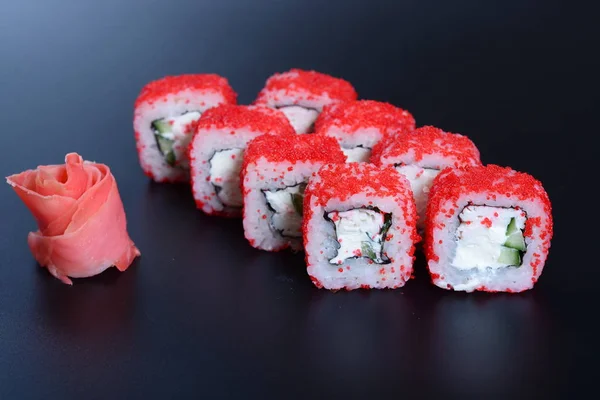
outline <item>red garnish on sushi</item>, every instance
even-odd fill
[[[247,128],[253,131],[262,132],[277,132],[277,134],[296,134],[283,113],[277,110],[261,106],[248,106],[228,104],[224,104],[205,111],[198,122],[197,130],[204,129],[232,129],[231,134],[235,134],[235,129]]]
[[[295,95],[301,92],[305,92],[308,97],[320,97],[324,96],[328,97],[333,101],[351,101],[357,99],[357,94],[352,85],[348,82],[342,79],[314,71],[309,71],[298,69],[293,69],[283,73],[275,74],[267,80],[265,87],[259,94],[256,103],[258,104],[266,102],[269,92],[283,91],[287,95]]]
[[[227,79],[215,74],[185,74],[176,76],[168,76],[149,83],[143,88],[135,103],[135,108],[145,102],[152,102],[165,97],[170,94],[179,92],[187,89],[219,91],[228,102],[236,103],[237,95],[230,86]]]
[[[394,196],[400,193],[404,193],[409,184],[403,176],[399,181],[398,172],[392,167],[381,168],[373,165],[361,163],[344,164],[332,165],[325,169],[320,169],[319,174],[323,182],[327,182],[327,184],[317,184],[313,186],[312,192],[318,200],[320,204],[324,206],[332,199],[339,199],[342,201],[354,195],[366,192],[376,194],[377,197]],[[417,217],[408,213],[406,216],[409,221],[406,225],[410,225],[410,220]],[[340,176],[349,177],[353,177],[350,179],[340,179]],[[405,181],[404,186],[400,181]],[[305,202],[305,206],[309,203]]]
[[[71,153],[66,156],[64,165],[39,166],[36,170],[30,170],[7,177],[7,181],[29,209],[37,221],[39,231],[29,233],[28,242],[31,251],[40,265],[47,268],[51,274],[65,283],[72,284],[70,277],[78,278],[93,276],[112,266],[116,267],[121,271],[125,271],[140,253],[129,237],[126,228],[126,217],[114,177],[106,165],[86,162],[76,153]]]
[[[418,164],[427,155],[438,155],[447,160],[452,160],[453,167],[463,167],[480,165],[480,155],[478,150],[474,144],[468,137],[458,134],[450,133],[431,126],[426,126],[415,129],[410,135],[402,135],[391,137],[387,137],[380,141],[373,149],[371,158],[372,162],[380,165],[385,164],[384,159],[405,156],[412,158],[405,163],[409,164]],[[428,165],[428,167],[441,168],[448,166],[446,165]]]
[[[430,201],[432,201],[436,191],[444,192],[443,196],[436,196],[438,199],[447,198],[457,201],[460,195],[464,193],[475,192],[485,192],[497,195],[505,194],[514,191],[518,186],[518,191],[516,194],[519,200],[524,200],[531,199],[540,200],[550,215],[551,206],[549,199],[540,182],[528,174],[515,171],[508,167],[502,167],[492,164],[485,166],[471,167],[467,169],[449,169],[445,170],[436,178],[436,182],[442,179],[444,180],[444,185],[434,185],[430,194]],[[534,219],[529,217],[528,222]]]
[[[364,128],[374,128],[385,134],[392,134],[409,131],[415,129],[415,121],[413,116],[407,111],[387,103],[369,100],[354,101],[329,105],[324,107],[323,112],[320,114],[315,123],[315,132],[325,132],[334,127],[338,127],[348,134],[354,133]]]
[[[264,135],[252,140],[248,145],[243,162],[242,172],[248,164],[254,163],[263,156],[268,162],[288,162],[292,163],[301,162],[344,163],[345,158],[339,147],[337,141],[333,138],[310,134],[306,135],[282,136],[268,136]]]

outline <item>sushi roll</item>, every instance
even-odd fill
[[[416,230],[416,210],[409,183],[404,177],[391,167],[381,168],[365,162],[324,166],[308,183],[304,205],[303,240],[306,254],[307,270],[312,281],[317,287],[335,290],[344,288],[348,290],[360,288],[397,288],[403,286],[412,275],[415,245],[420,240]]]
[[[226,104],[207,110],[200,119],[197,126],[196,133],[190,145],[190,156],[192,191],[198,208],[208,214],[235,217],[241,216],[243,203],[240,180],[240,173],[245,149],[248,142],[253,139],[264,134],[279,135],[294,135],[295,133],[285,116],[279,111],[261,106],[252,106],[230,105]]]
[[[429,199],[424,247],[432,282],[439,287],[458,291],[519,292],[532,288],[541,275],[548,253],[553,230],[550,201],[541,183],[528,174],[517,172],[509,168],[490,165],[455,169],[446,169],[434,180]]]
[[[308,180],[322,165],[329,163],[345,163],[345,158],[334,139],[315,135],[270,136],[264,135],[253,140],[248,144],[242,169],[242,184],[244,204],[243,213],[243,224],[245,237],[254,248],[270,251],[278,251],[287,248],[299,251],[302,247],[302,234],[301,229],[304,191]]]
[[[371,161],[378,165],[392,165],[409,180],[415,198],[419,219],[417,224],[420,231],[424,230],[425,216],[429,191],[434,179],[442,169],[449,167],[455,168],[481,165],[479,151],[472,141],[463,135],[444,132],[440,129],[430,126],[425,126],[414,130],[413,134],[386,137],[375,146],[373,150]]]
[[[187,74],[189,75],[170,76],[151,82],[142,89],[135,103],[134,118],[134,128],[137,149],[141,166],[147,176],[158,182],[189,182],[188,145],[192,138],[196,123],[204,111],[220,104],[235,104],[237,96],[226,79],[214,74]]]
[[[324,106],[335,103],[356,100],[358,95],[352,85],[347,81],[314,71],[308,71],[297,69],[293,69],[287,72],[276,74],[270,77],[256,99],[254,104],[260,104],[281,110],[287,117],[297,133],[312,133],[314,129],[314,122]]]
[[[344,153],[347,157],[347,162],[369,162],[372,148],[382,139],[386,136],[395,136],[401,133],[413,130],[415,126],[415,120],[409,112],[387,103],[369,100],[362,100],[326,106],[314,125],[316,133],[333,137],[338,141]]]

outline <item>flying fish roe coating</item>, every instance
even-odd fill
[[[264,157],[267,162],[289,162],[293,164],[299,162],[345,163],[345,157],[335,139],[328,137],[312,135],[275,136],[263,135],[249,142],[245,154],[242,170],[243,172],[249,164],[256,163],[260,158]]]
[[[386,159],[406,158],[405,164],[418,164],[426,155],[437,155],[446,160],[452,160],[454,167],[464,167],[481,165],[479,151],[475,145],[468,137],[458,134],[446,132],[438,128],[431,126],[426,126],[415,129],[410,135],[387,136],[374,147],[372,152],[371,161],[379,165],[389,164]],[[433,167],[440,169],[448,165],[429,165]]]
[[[362,163],[350,163],[346,164],[329,165],[320,169],[318,173],[320,180],[313,185],[311,194],[317,196],[320,205],[324,206],[332,199],[337,199],[343,201],[354,195],[364,193],[375,198],[389,196],[411,197],[410,186],[407,180],[392,167],[386,167],[382,168],[370,164]],[[305,202],[305,207],[310,203]],[[409,219],[415,217],[409,215]],[[407,224],[411,223],[410,219]]]
[[[268,102],[268,93],[279,92],[283,92],[285,96],[293,96],[300,92],[304,92],[307,94],[306,98],[315,100],[322,97],[327,97],[331,100],[336,101],[349,101],[356,100],[358,95],[352,85],[346,80],[311,70],[292,69],[289,71],[275,74],[268,79],[265,86],[259,94],[255,102],[257,104]]]
[[[234,129],[248,128],[254,131],[271,132],[276,132],[279,134],[295,134],[294,130],[285,116],[282,112],[270,108],[259,106],[248,106],[227,104],[223,104],[212,108],[204,112],[198,122],[197,130],[204,129]]]
[[[487,193],[488,197],[503,195],[514,196],[517,201],[533,200],[540,201],[544,206],[545,211],[549,216],[551,212],[551,205],[547,194],[543,188],[541,182],[537,180],[528,174],[515,171],[510,168],[490,164],[486,166],[476,166],[467,168],[447,169],[441,172],[435,179],[430,194],[430,206],[428,210],[434,212],[440,209],[443,203],[450,199],[457,201],[464,193]],[[550,234],[552,227],[550,218],[549,222]]]
[[[147,102],[152,103],[170,94],[180,92],[186,90],[202,90],[213,91],[222,94],[227,103],[235,104],[237,100],[237,94],[229,84],[227,79],[216,74],[186,74],[175,76],[167,76],[149,83],[143,87],[135,103],[136,108],[143,103]]]
[[[333,104],[325,106],[315,123],[315,133],[325,133],[330,129],[336,127],[344,130],[345,133],[352,134],[366,128],[375,128],[384,134],[394,134],[412,131],[415,127],[415,118],[407,111],[387,103],[370,100],[359,100],[357,101]]]

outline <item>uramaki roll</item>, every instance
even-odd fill
[[[378,165],[388,165],[393,166],[409,180],[415,198],[419,220],[417,225],[420,231],[424,230],[426,208],[428,199],[428,194],[434,179],[443,168],[455,168],[481,165],[479,151],[473,142],[465,136],[446,132],[431,126],[425,126],[415,130],[410,134],[393,136],[389,135],[377,144],[373,150],[371,161]]]
[[[387,103],[369,100],[356,101],[326,106],[315,123],[315,133],[333,137],[338,141],[342,150],[347,157],[347,162],[370,162],[372,148],[386,136],[394,137],[399,134],[413,130],[415,126],[415,121],[412,115],[407,111]]]
[[[334,139],[322,136],[312,135],[273,136],[263,135],[253,140],[248,144],[242,169],[242,183],[244,202],[243,217],[244,235],[253,247],[269,251],[276,251],[288,248],[299,251],[302,247],[302,234],[301,230],[304,192],[308,180],[322,165],[330,163],[345,163],[345,158]]]
[[[305,196],[303,234],[308,273],[315,286],[335,290],[344,288],[348,290],[360,288],[399,288],[412,276],[415,244],[419,239],[416,229],[416,209],[408,181],[392,167],[381,168],[367,163],[325,165],[310,179]]]
[[[342,79],[314,71],[309,71],[298,69],[293,69],[283,73],[277,73],[270,77],[256,99],[254,103],[280,109],[286,116],[298,134],[313,133],[315,120],[326,105],[348,101],[357,100],[357,93],[350,83]]]
[[[141,91],[135,103],[134,118],[134,127],[137,149],[140,163],[146,175],[158,182],[189,182],[188,145],[192,138],[195,126],[202,113],[212,107],[222,104],[235,104],[237,96],[226,79],[215,74],[190,74],[188,75],[170,76],[148,83]]]
[[[542,273],[549,249],[553,230],[550,200],[541,183],[530,175],[494,165],[455,169],[446,169],[437,176],[432,186],[428,205],[424,248],[432,281],[439,287],[458,291],[519,292],[532,288]]]
[[[196,132],[190,146],[191,177],[193,194],[198,208],[208,214],[235,217],[241,217],[243,202],[240,179],[240,173],[246,146],[249,141],[264,134],[275,135],[294,135],[295,133],[285,116],[279,111],[262,106],[220,105],[205,112],[199,120]]]

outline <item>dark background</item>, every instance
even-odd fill
[[[77,151],[85,158],[108,164],[117,178],[129,221],[129,232],[143,254],[125,274],[113,269],[93,279],[76,280],[73,287],[65,286],[36,265],[26,245],[26,233],[36,228],[32,217],[6,184],[0,193],[0,398],[151,398],[354,397],[573,397],[596,385],[599,331],[595,325],[597,272],[595,236],[586,236],[596,217],[584,212],[598,203],[594,194],[597,151],[588,141],[598,132],[591,123],[597,106],[598,39],[597,10],[551,1],[230,1],[19,1],[2,1],[0,9],[0,112],[2,147],[0,175],[5,176],[43,164],[62,163],[66,152]],[[319,70],[352,81],[361,98],[387,101],[412,111],[419,125],[428,124],[468,135],[478,145],[484,162],[505,165],[530,173],[542,181],[554,204],[555,234],[545,271],[534,290],[519,295],[448,292],[429,285],[422,258],[416,264],[416,278],[397,291],[363,291],[331,293],[313,287],[305,272],[302,254],[271,254],[252,249],[244,240],[240,221],[206,217],[196,210],[187,186],[151,184],[138,167],[132,129],[133,102],[144,83],[168,74],[215,72],[227,77],[243,103],[251,102],[270,74],[294,67]]]

